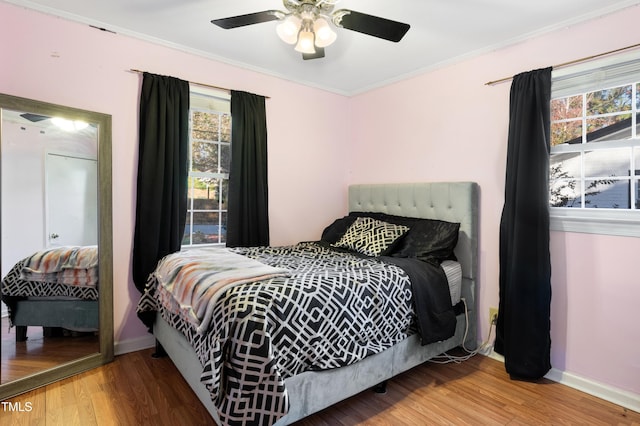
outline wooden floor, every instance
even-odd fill
[[[509,380],[502,363],[483,356],[477,356],[461,364],[424,364],[391,380],[386,395],[367,391],[299,422],[299,426],[336,425],[543,425],[640,425],[640,413],[636,413],[556,383],[545,381],[537,384]],[[182,425],[212,425],[212,420],[168,358],[152,359],[150,349],[116,357],[113,363],[11,399],[0,407],[0,425],[6,425]]]
[[[99,351],[99,335],[92,333],[74,333],[70,335],[51,337],[44,337],[43,327],[27,327],[27,341],[15,342],[15,327],[9,328],[9,318],[5,317],[1,319],[0,374],[0,383],[4,383],[33,374],[40,371],[54,367]]]

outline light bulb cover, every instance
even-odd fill
[[[302,53],[306,53],[311,54],[315,53],[314,41],[315,37],[313,31],[301,30],[298,36],[298,41],[295,47],[295,50]]]
[[[62,129],[70,132],[82,130],[88,127],[89,125],[88,123],[80,120],[71,120],[60,117],[53,117],[51,120],[53,124]]]
[[[75,120],[74,122],[74,126],[75,130],[82,130],[88,127],[89,125],[90,124],[81,120]]]
[[[314,24],[315,40],[315,45],[322,48],[326,47],[330,45],[335,42],[337,38],[337,34],[332,30],[328,22],[324,18],[320,17],[315,20]]]
[[[286,18],[276,27],[276,31],[279,37],[286,43],[291,44],[295,44],[298,40],[298,34],[300,30],[301,22],[300,18],[294,15],[291,15]]]

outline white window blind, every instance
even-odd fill
[[[640,74],[640,51],[604,58],[573,66],[552,71],[552,98],[559,98],[616,86],[628,83],[635,80]]]

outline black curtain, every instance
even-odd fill
[[[240,91],[231,91],[231,100],[232,132],[228,203],[227,230],[227,246],[231,247],[244,246],[269,246],[268,197],[267,170],[267,137],[265,97]]]
[[[184,232],[187,206],[188,153],[189,84],[185,81],[170,77],[144,73],[140,98],[139,149],[137,187],[136,217],[132,264],[134,284],[142,292],[148,277],[160,259],[166,255],[180,250]]]
[[[499,312],[496,331],[495,350],[504,356],[506,370],[513,379],[536,380],[543,377],[550,369],[550,327],[551,273],[549,243],[549,183],[551,67],[516,75],[513,80],[510,97],[510,116],[504,205],[500,225],[500,274],[499,291],[500,295]]]

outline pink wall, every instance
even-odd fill
[[[618,28],[634,28],[640,17],[640,7],[562,30],[388,86],[350,99],[127,37],[107,33],[0,2],[0,72],[0,92],[103,112],[113,115],[114,280],[116,341],[126,341],[147,335],[134,314],[138,294],[131,282],[130,262],[134,215],[139,75],[126,71],[135,68],[195,81],[268,95],[269,148],[272,243],[278,245],[316,238],[326,223],[346,211],[346,185],[353,182],[474,180],[481,185],[481,218],[479,307],[482,338],[487,337],[488,306],[498,306],[498,228],[503,199],[509,84],[485,87],[487,81],[636,43],[635,33]],[[633,261],[640,249],[640,239],[561,233],[552,233],[553,280],[552,323],[552,363],[555,368],[640,394],[640,340],[636,306],[640,289]],[[298,113],[300,99],[310,99],[303,116]],[[616,39],[602,36],[615,33]]]
[[[323,227],[346,210],[346,187],[348,163],[344,153],[348,133],[347,98],[228,65],[139,40],[109,33],[0,2],[0,92],[60,104],[111,114],[113,121],[113,185],[114,291],[115,342],[126,342],[148,335],[135,315],[135,307],[139,294],[132,283],[130,262],[134,224],[135,190],[137,159],[137,115],[140,75],[129,71],[133,68],[181,78],[187,80],[268,95],[267,106],[269,137],[269,167],[272,244],[280,245],[318,238]],[[314,101],[305,103],[304,115],[299,108],[301,99]]]
[[[488,307],[498,305],[498,232],[503,200],[510,82],[488,87],[484,83],[526,71],[564,62],[637,43],[637,32],[619,30],[636,28],[640,17],[640,7],[633,7],[616,14],[564,29],[372,91],[360,95],[352,99],[352,145],[351,182],[446,180],[470,180],[479,182],[481,190],[480,282],[479,297],[480,327],[482,337],[486,338],[488,331]],[[551,238],[552,272],[552,365],[559,370],[634,393],[640,393],[640,324],[637,304],[640,299],[640,281],[637,270],[637,255],[640,251],[640,239],[553,232]]]

